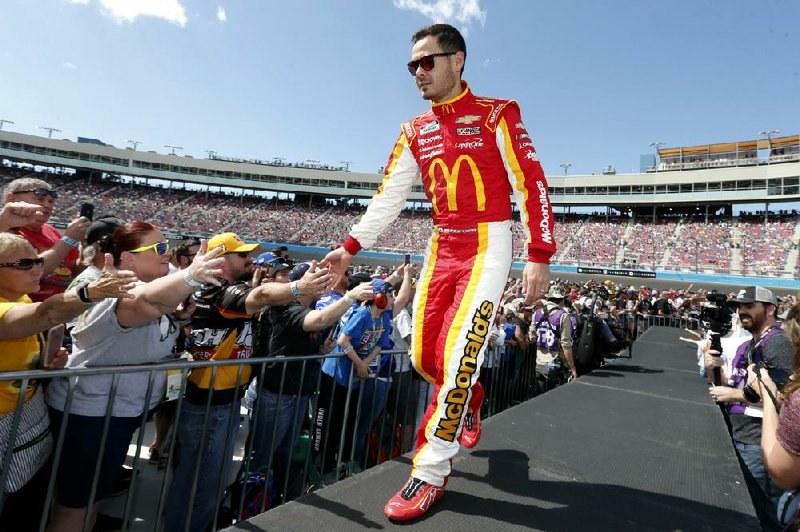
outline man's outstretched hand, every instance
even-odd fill
[[[353,256],[346,251],[344,247],[338,247],[328,253],[320,263],[320,266],[328,269],[331,276],[331,286],[335,285],[338,282],[345,276],[352,261]]]

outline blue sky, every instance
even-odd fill
[[[314,160],[332,164],[350,160],[352,170],[371,172],[384,165],[401,122],[426,110],[405,67],[410,55],[410,34],[433,21],[449,21],[467,32],[468,56],[465,76],[477,94],[518,99],[547,175],[562,175],[560,163],[571,162],[570,174],[591,174],[611,165],[621,172],[638,171],[640,156],[654,140],[673,146],[753,139],[760,130],[778,129],[783,134],[800,134],[800,2],[793,0],[551,1],[527,0],[294,0],[4,0],[0,44],[0,118],[16,122],[4,128],[28,134],[45,134],[35,126],[59,127],[58,138],[94,137],[122,148],[128,138],[141,141],[140,149],[167,152],[165,144],[182,146],[185,154],[202,157],[206,148],[228,156]]]

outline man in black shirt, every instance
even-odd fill
[[[271,325],[271,335],[269,347],[270,356],[278,358],[295,357],[305,357],[300,360],[289,360],[273,363],[265,372],[262,384],[259,388],[253,420],[253,454],[249,470],[267,474],[271,467],[273,471],[274,485],[282,490],[292,454],[293,445],[297,441],[304,417],[308,412],[309,399],[314,392],[319,379],[320,361],[318,357],[324,339],[320,332],[334,323],[356,302],[365,301],[373,296],[371,283],[362,283],[349,291],[339,300],[320,310],[312,310],[317,297],[302,295],[287,305],[269,307],[266,317]],[[301,278],[309,268],[308,262],[295,265],[284,282],[291,282]]]

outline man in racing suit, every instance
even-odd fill
[[[420,517],[441,495],[460,441],[471,448],[480,437],[479,412],[483,394],[478,378],[489,331],[502,297],[512,259],[512,208],[509,196],[514,193],[526,239],[528,261],[522,273],[528,303],[544,296],[549,280],[549,259],[555,251],[552,214],[545,177],[515,101],[474,96],[461,77],[467,51],[462,35],[450,25],[438,24],[421,29],[412,38],[412,60],[408,65],[423,99],[432,101],[432,110],[404,123],[385,169],[384,179],[363,217],[352,229],[343,246],[331,251],[323,262],[341,276],[358,250],[372,246],[381,232],[398,216],[419,176],[432,206],[434,230],[428,244],[414,303],[411,357],[415,369],[436,388],[420,427],[410,480],[385,506],[386,516],[399,522]]]

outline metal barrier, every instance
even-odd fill
[[[177,460],[195,459],[188,508],[197,493],[202,460],[196,457],[181,456],[178,450],[177,426],[187,401],[185,394],[190,370],[211,367],[211,389],[222,367],[237,366],[239,388],[244,391],[247,385],[242,379],[244,365],[252,366],[257,383],[263,383],[267,372],[280,373],[280,385],[276,393],[270,392],[278,405],[291,400],[290,428],[275,414],[270,427],[259,426],[261,401],[250,402],[254,390],[256,397],[264,391],[259,384],[244,399],[248,409],[243,413],[241,394],[230,403],[230,424],[224,448],[234,446],[231,437],[239,423],[249,427],[237,473],[229,469],[215,488],[215,509],[227,504],[227,512],[215,512],[213,527],[226,525],[317,489],[411,450],[420,421],[429,402],[432,387],[412,370],[392,373],[391,379],[372,378],[359,380],[350,369],[350,382],[359,384],[357,389],[343,387],[318,369],[325,358],[336,358],[338,367],[339,355],[215,361],[176,361],[163,364],[22,371],[0,373],[0,381],[19,381],[21,385],[16,412],[7,414],[13,416],[10,438],[0,442],[0,485],[4,487],[17,435],[25,392],[34,380],[40,388],[53,379],[65,379],[68,386],[63,418],[54,439],[50,473],[44,508],[50,508],[56,491],[56,474],[62,461],[74,459],[64,455],[65,436],[70,429],[70,410],[79,380],[111,375],[94,471],[85,471],[92,478],[89,507],[103,497],[98,487],[110,432],[113,408],[120,395],[120,378],[131,373],[147,373],[144,408],[137,420],[138,430],[130,445],[135,447],[132,463],[134,471],[139,469],[145,436],[153,414],[174,405],[174,416],[169,425],[170,437],[163,472],[159,472],[157,485],[143,485],[142,489],[158,491],[156,508],[134,507],[139,475],[133,474],[126,496],[122,518],[122,529],[127,531],[144,512],[153,524],[152,530],[161,530],[174,466]],[[526,351],[509,348],[487,350],[480,381],[485,389],[482,417],[486,418],[534,396],[536,376],[535,346]],[[154,387],[160,379],[166,380],[168,369],[180,372],[180,394],[176,400],[149,404]],[[283,393],[288,371],[299,373],[301,380],[317,371],[315,391],[299,400],[294,395]],[[207,421],[215,392],[210,392],[206,400],[200,442],[205,442],[211,427]],[[268,444],[264,463],[256,464],[253,443],[257,439]],[[263,485],[253,502],[249,487],[259,482]],[[44,530],[48,517],[47,511],[39,519],[39,530]],[[223,471],[234,463],[234,456],[226,456]],[[229,485],[238,486],[246,493],[226,489]],[[390,351],[383,354],[408,356],[404,353]],[[87,518],[83,530],[91,529]],[[291,436],[284,440],[279,431]],[[0,499],[0,512],[6,498]],[[339,426],[331,422],[340,419]]]
[[[177,460],[195,459],[188,508],[197,494],[202,459],[178,455],[177,427],[186,401],[185,394],[190,370],[211,367],[211,389],[221,368],[237,366],[237,385],[243,393],[247,385],[242,378],[244,365],[252,366],[255,379],[245,396],[246,414],[242,414],[242,393],[231,401],[225,448],[233,447],[231,436],[243,421],[248,428],[238,472],[226,471],[214,491],[214,528],[240,520],[344,478],[411,450],[433,388],[412,370],[392,373],[390,378],[357,379],[351,367],[347,388],[319,370],[323,359],[335,358],[338,367],[341,355],[214,361],[176,361],[163,364],[7,372],[0,374],[0,381],[19,381],[21,385],[16,411],[12,415],[10,438],[0,442],[0,487],[5,485],[18,431],[25,392],[34,380],[41,386],[54,379],[65,379],[68,384],[63,420],[56,435],[50,465],[54,473],[62,461],[72,459],[62,453],[74,394],[80,379],[111,374],[96,465],[87,475],[92,475],[89,507],[104,495],[97,490],[121,376],[134,373],[148,373],[144,408],[139,419],[132,465],[135,472],[139,467],[145,434],[154,412],[175,408],[168,430],[172,435],[166,448],[165,466],[158,479],[156,508],[133,508],[138,476],[133,474],[124,504],[121,528],[126,531],[143,512],[152,514],[153,530],[161,530],[173,468]],[[536,351],[533,345],[524,351],[512,346],[487,350],[479,379],[485,392],[481,415],[484,419],[529,399],[553,386],[537,386],[537,380],[542,378],[536,367]],[[699,329],[698,319],[680,316],[638,316],[622,315],[616,324],[631,341],[652,326],[663,326]],[[180,372],[180,392],[177,399],[150,404],[153,387],[158,379],[167,379],[168,370]],[[287,375],[299,373],[301,382],[310,374],[317,381],[313,391],[305,396],[284,393]],[[205,442],[210,427],[208,417],[215,398],[213,390],[206,399],[200,441]],[[55,495],[56,474],[50,474],[44,506],[49,509]],[[269,427],[258,425],[269,418],[261,397],[268,397],[277,405]],[[278,391],[263,390],[264,377],[280,375]],[[225,457],[223,472],[235,462],[233,455]],[[39,520],[39,531],[46,527],[48,511]],[[405,352],[390,351],[383,354],[405,356]],[[82,530],[90,530],[87,519]],[[5,495],[0,501],[1,512]],[[226,511],[216,511],[225,505]]]

